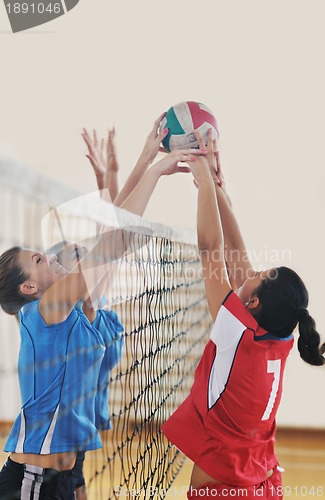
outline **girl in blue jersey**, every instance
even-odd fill
[[[98,309],[94,309],[90,300],[76,306],[84,313],[91,324],[102,336],[105,346],[105,352],[101,363],[97,385],[97,393],[95,397],[95,427],[100,431],[105,431],[111,429],[111,423],[108,404],[109,382],[110,372],[120,360],[122,353],[124,341],[122,334],[124,329],[117,315],[114,311],[106,309],[106,299],[103,297]],[[79,245],[65,242],[67,243],[56,245],[46,252],[55,252],[59,263],[70,272],[79,260],[87,253],[87,249]],[[77,451],[75,464],[73,468],[71,477],[73,489],[75,492],[76,500],[87,500],[87,493],[85,480],[83,472],[83,465],[85,458],[85,451]]]
[[[89,321],[84,313],[76,304],[101,295],[98,285],[109,274],[112,260],[117,258],[125,252],[130,236],[124,231],[102,233],[93,249],[82,258],[71,274],[58,263],[56,256],[50,258],[36,251],[14,247],[4,253],[0,258],[0,304],[6,312],[19,315],[21,342],[19,358],[19,378],[22,406],[4,449],[11,454],[0,474],[0,499],[29,498],[33,492],[33,498],[64,500],[72,498],[70,475],[78,450],[89,450],[101,447],[94,409],[100,369],[105,353],[105,342],[102,335]],[[160,177],[178,172],[188,172],[188,167],[178,167],[178,162],[189,161],[202,151],[183,150],[173,152],[147,170],[141,179],[121,206],[141,216]],[[99,258],[101,263],[100,268],[96,267]],[[158,148],[161,139],[157,135]]]

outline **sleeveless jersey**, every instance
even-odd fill
[[[67,319],[60,324],[46,325],[38,310],[38,300],[24,306],[19,313],[21,342],[18,367],[22,406],[20,413],[16,419],[4,449],[9,452],[42,454],[95,449],[101,447],[101,441],[95,425],[95,401],[101,364],[105,353],[105,343],[99,331],[91,325],[81,310],[74,308]]]
[[[219,311],[208,343],[195,373],[195,379],[189,396],[163,426],[163,431],[170,441],[174,444],[209,475],[222,482],[237,486],[255,485],[265,480],[267,471],[275,467],[277,462],[274,450],[275,418],[281,397],[283,373],[287,357],[293,345],[293,335],[283,339],[277,338],[259,327],[253,317],[244,306],[235,293],[230,291]]]

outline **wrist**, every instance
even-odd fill
[[[202,169],[200,165],[200,169],[196,171],[196,179],[198,183],[206,182],[210,183],[214,183],[215,182],[213,178],[209,169],[210,168],[205,168],[203,164],[202,167]]]
[[[147,174],[151,176],[151,177],[155,179],[159,179],[163,174],[164,172],[162,167],[161,167],[159,162],[155,164],[148,170]]]
[[[106,173],[106,178],[113,178],[118,176],[118,171],[116,170],[108,170]]]

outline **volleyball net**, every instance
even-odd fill
[[[165,498],[186,458],[162,435],[161,426],[189,393],[195,370],[209,336],[212,325],[206,302],[195,235],[150,222],[99,200],[97,194],[84,196],[35,173],[7,158],[0,160],[0,206],[4,215],[0,239],[0,253],[16,244],[44,252],[44,247],[53,248],[61,242],[73,242],[84,247],[92,245],[99,227],[102,232],[104,225],[126,228],[134,234],[128,250],[114,265],[114,272],[105,294],[105,308],[115,312],[123,326],[123,350],[119,361],[107,374],[109,397],[109,412],[112,428],[101,433],[103,449],[87,453],[85,472],[89,498],[103,499],[126,498]],[[8,414],[0,415],[0,420],[12,420],[21,407],[17,386],[17,364],[19,337],[15,321],[1,312],[0,317],[1,343],[3,347],[0,358],[2,369],[0,400],[1,409],[6,406]],[[14,400],[8,405],[8,387]]]

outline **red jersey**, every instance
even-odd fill
[[[287,357],[293,345],[293,335],[280,339],[262,329],[234,292],[230,292],[220,308],[207,345],[195,373],[195,379],[190,394],[162,427],[164,433],[170,441],[208,474],[224,483],[237,486],[246,486],[258,484],[265,480],[267,471],[275,467],[277,462],[274,452],[275,417],[281,399],[283,374]]]

